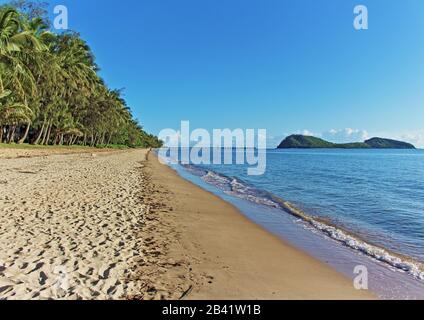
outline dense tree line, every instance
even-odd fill
[[[153,147],[160,147],[160,141],[154,136],[147,134],[133,117],[130,109],[123,98],[121,90],[110,90],[99,76],[94,56],[88,45],[77,33],[69,32],[58,34],[50,31],[49,22],[43,14],[42,7],[33,7],[24,1],[19,1],[12,4],[0,6],[0,143],[28,143],[40,145],[75,145],[100,146],[113,144],[118,145]]]

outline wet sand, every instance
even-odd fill
[[[54,151],[0,149],[0,299],[361,299],[372,298],[370,294],[354,290],[352,282],[327,266],[283,242],[248,220],[228,203],[182,179],[171,169],[160,164],[155,156],[144,150],[106,151]]]
[[[155,240],[160,248],[165,243],[167,247],[167,255],[190,271],[188,275],[189,285],[185,297],[191,299],[366,299],[374,298],[371,293],[355,290],[351,281],[326,265],[285,243],[244,217],[235,207],[212,194],[179,177],[172,169],[159,163],[155,155],[150,154],[145,170],[157,193],[151,196],[160,203],[166,203],[173,210],[169,212],[157,212]],[[174,278],[173,269],[169,269],[157,278]],[[172,234],[171,240],[160,241],[163,234]],[[165,287],[166,279],[159,284]]]

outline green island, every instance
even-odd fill
[[[299,135],[291,135],[283,140],[277,149],[311,149],[315,148],[324,149],[330,148],[335,149],[400,149],[415,149],[415,146],[409,143],[405,142],[382,138],[374,138],[367,140],[364,142],[347,143],[341,144],[329,142],[325,140],[315,137],[311,136]]]

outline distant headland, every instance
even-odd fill
[[[317,148],[324,149],[328,148],[351,149],[416,149],[414,145],[405,142],[388,139],[380,138],[374,138],[367,140],[364,142],[350,143],[340,144],[336,143],[332,143],[316,137],[311,136],[299,135],[292,135],[283,140],[277,149],[308,149]]]

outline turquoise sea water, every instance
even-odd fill
[[[424,150],[270,150],[267,154],[267,170],[263,176],[247,176],[246,166],[228,165],[211,165],[202,167],[229,177],[235,177],[250,186],[269,192],[295,204],[309,215],[324,218],[333,224],[353,233],[373,244],[379,245],[397,253],[409,256],[424,263]]]
[[[248,165],[192,165],[178,166],[180,174],[238,206],[248,217],[301,248],[349,275],[353,265],[360,263],[367,265],[368,261],[358,255],[369,257],[378,263],[369,265],[373,269],[374,287],[384,297],[393,298],[424,297],[422,265],[424,261],[424,150],[332,150],[268,150],[267,155],[267,166],[265,174],[261,176],[248,176],[247,171]],[[312,217],[314,222],[310,224],[295,218],[280,204],[288,201],[303,212],[308,217]],[[400,271],[418,282],[410,282],[410,278],[392,278],[392,274],[382,266],[387,264],[391,271]],[[326,242],[325,238],[331,238],[332,242]],[[320,233],[324,237],[316,237]]]

